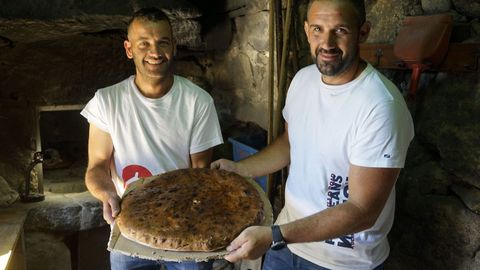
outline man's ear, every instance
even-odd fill
[[[129,59],[132,59],[133,57],[132,48],[132,44],[127,40],[124,41],[124,46],[126,54]]]
[[[309,39],[309,25],[307,21],[305,21],[304,24],[304,29],[307,39],[308,41]]]
[[[365,21],[363,25],[360,27],[359,36],[359,43],[365,43],[368,38],[370,31],[371,27],[371,23],[369,21]]]

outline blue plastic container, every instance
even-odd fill
[[[249,156],[254,154],[258,152],[259,150],[252,147],[244,143],[240,142],[238,138],[229,138],[228,140],[231,144],[232,142],[233,150],[233,159],[234,161],[238,161],[246,158]],[[267,176],[263,176],[255,178],[255,180],[262,188],[266,193],[267,189]]]

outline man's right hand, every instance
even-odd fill
[[[101,201],[103,201],[103,217],[108,224],[112,224],[120,212],[120,202],[121,200],[117,194],[107,193],[106,194],[105,199]]]
[[[230,160],[224,159],[220,159],[211,163],[210,168],[213,169],[220,169],[233,172],[237,172],[236,163]]]
[[[242,259],[247,259],[251,260],[256,259],[262,256],[269,249],[272,242],[272,236],[271,229],[266,226],[252,226],[247,228],[236,238],[231,242],[227,248],[228,253],[224,258],[230,262],[234,262],[238,261]]]
[[[245,177],[252,177],[252,176],[242,163],[235,162],[227,159],[220,159],[211,163],[210,168],[213,169],[219,169],[228,171],[233,172]]]

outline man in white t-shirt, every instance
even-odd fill
[[[231,252],[225,258],[231,261],[257,258],[266,252],[264,269],[382,269],[389,252],[387,237],[393,223],[395,203],[395,183],[401,169],[404,165],[408,147],[413,137],[413,125],[410,113],[399,90],[388,79],[359,57],[359,44],[367,39],[370,29],[369,23],[365,21],[365,9],[363,1],[353,0],[318,0],[310,2],[304,27],[309,42],[314,64],[299,71],[291,83],[283,112],[286,131],[264,150],[249,158],[236,163],[224,159],[213,162],[211,167],[229,170],[244,175],[254,177],[274,172],[286,166],[290,166],[285,191],[285,204],[273,227],[253,226],[246,229],[226,248]]]
[[[133,59],[136,69],[136,74],[115,85],[99,90],[81,113],[90,122],[89,143],[88,149],[89,158],[86,176],[86,184],[91,194],[103,202],[103,217],[111,225],[120,210],[120,199],[127,185],[141,177],[146,177],[181,168],[201,168],[210,166],[213,147],[223,142],[219,124],[213,100],[209,94],[185,78],[173,74],[172,65],[175,49],[171,25],[166,14],[155,8],[144,8],[135,13],[128,26],[128,39],[123,42],[128,59]],[[111,267],[115,270],[140,269],[159,269],[164,263],[168,269],[212,269],[212,262],[163,262],[136,258],[124,255],[113,251],[110,255]]]

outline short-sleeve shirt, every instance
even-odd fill
[[[146,177],[181,168],[188,168],[190,164],[190,155],[206,150],[223,142],[219,123],[213,100],[207,92],[185,78],[175,75],[173,85],[168,93],[157,99],[148,98],[142,95],[134,82],[135,76],[132,76],[117,84],[98,90],[95,95],[85,107],[81,114],[88,119],[89,123],[110,134],[114,145],[113,163],[111,167],[112,175],[118,194],[122,195],[127,185],[140,177]]]
[[[293,80],[289,89],[283,115],[288,125],[291,164],[285,192],[285,206],[276,222],[282,224],[306,217],[347,201],[349,196],[348,181],[348,171],[351,164],[366,167],[399,168],[404,166],[407,150],[414,133],[413,122],[403,97],[396,86],[369,64],[359,77],[344,85],[326,85],[321,78],[321,74],[314,64],[299,71]],[[393,223],[395,203],[395,190],[389,196],[388,200],[375,225],[371,228],[361,232],[321,242],[294,244],[288,245],[292,252],[323,267],[334,269],[372,269],[380,264],[387,258],[389,251],[387,235]]]

